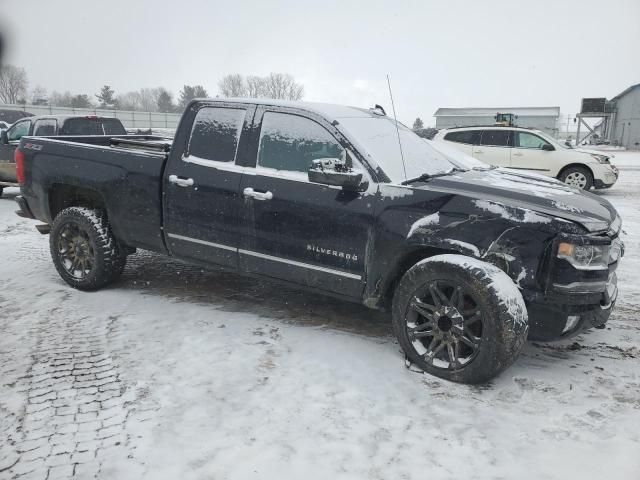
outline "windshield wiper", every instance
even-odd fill
[[[433,174],[424,173],[416,177],[408,179],[402,182],[401,181],[401,185],[405,185],[416,182],[422,181],[426,181],[431,179],[448,175],[455,173],[468,171],[466,170],[455,167],[450,170],[446,172],[442,172]]]

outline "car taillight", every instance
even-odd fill
[[[19,184],[22,185],[25,183],[24,166],[24,159],[25,157],[23,151],[17,148],[14,154],[14,158],[16,166],[16,177]]]

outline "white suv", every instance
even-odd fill
[[[574,187],[589,190],[592,186],[596,188],[609,188],[617,181],[619,173],[616,167],[610,164],[610,157],[599,152],[570,147],[562,144],[540,131],[526,128],[498,126],[488,126],[484,127],[463,127],[439,130],[433,140],[446,142],[463,152],[491,165],[521,170],[557,178],[561,181]]]

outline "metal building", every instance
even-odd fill
[[[608,140],[613,144],[619,145],[631,150],[640,150],[640,83],[631,86],[609,101],[613,108],[610,131],[608,135]]]
[[[522,127],[536,128],[554,137],[558,137],[559,129],[560,107],[505,107],[501,108],[439,108],[434,115],[436,119],[436,129],[465,126],[484,125],[494,125],[496,122],[496,116],[498,113],[505,114],[512,114],[516,116],[515,125]]]

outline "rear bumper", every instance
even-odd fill
[[[15,200],[18,204],[19,208],[16,212],[16,214],[24,218],[34,219],[36,218],[33,214],[26,200],[22,195],[18,195]]]

